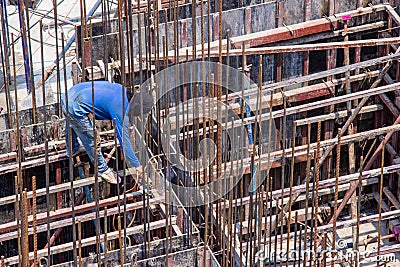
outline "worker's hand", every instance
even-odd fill
[[[138,176],[142,176],[143,170],[142,166],[138,166],[137,168],[136,166],[136,172]]]

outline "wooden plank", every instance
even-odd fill
[[[61,192],[65,190],[69,190],[71,188],[71,184],[69,183],[61,183],[63,184],[53,185],[55,186],[50,186],[49,189],[50,194]],[[87,185],[91,185],[94,184],[94,177],[91,177],[83,179],[77,180],[73,182],[73,187],[74,189],[82,187]],[[16,200],[15,194],[7,197],[0,198],[0,206],[3,205],[14,203]],[[44,196],[46,195],[46,188],[40,188],[42,189],[37,189],[37,197]],[[28,199],[32,198],[32,191],[28,191],[30,192],[27,192],[27,197]],[[20,200],[20,198],[18,195],[18,200]]]
[[[309,123],[316,123],[319,121],[323,122],[323,121],[339,119],[339,118],[343,118],[348,116],[348,112],[345,110],[341,111],[340,111],[324,115],[316,116],[298,120],[295,121],[298,127],[299,126],[306,125]],[[362,108],[359,113],[360,114],[368,113],[378,111],[383,109],[383,105],[371,105]]]
[[[49,163],[52,163],[68,159],[68,155],[66,154],[65,150],[61,150],[53,153],[50,153],[48,159],[49,159]],[[45,159],[46,158],[42,157],[41,158],[29,160],[22,162],[22,169],[25,169],[37,166],[43,166],[45,163]],[[16,172],[18,169],[18,163],[12,162],[14,163],[3,164],[0,168],[0,175],[1,175],[12,172]],[[110,149],[114,147],[116,143],[112,142],[108,142],[106,143],[102,143],[101,145],[101,149]],[[61,141],[65,144],[65,140]],[[39,176],[38,179],[40,179]]]
[[[269,91],[275,90],[280,88],[289,86],[294,85],[298,85],[305,82],[330,76],[349,71],[355,70],[361,68],[365,68],[370,66],[387,62],[396,59],[400,58],[400,53],[395,54],[374,59],[342,67],[313,74],[306,76],[298,77],[269,85],[263,87],[264,96],[268,97]],[[384,86],[376,88],[357,92],[352,94],[324,100],[316,102],[315,103],[319,105],[318,108],[326,106],[340,103],[364,97],[363,92],[369,92],[370,96],[391,91],[396,91],[396,89],[392,87],[389,91],[384,90],[378,93],[373,93],[383,88],[389,88]],[[291,108],[289,108],[287,115],[295,114],[295,113],[307,111],[313,109],[313,103],[301,106],[307,108],[300,110],[300,106]],[[274,118],[277,118],[283,116],[283,110],[274,112]],[[254,123],[254,117],[250,117],[245,119],[245,123]],[[230,94],[231,97],[241,97],[241,92]],[[241,121],[235,121],[235,127],[241,126]],[[258,90],[257,88],[253,88],[248,90],[249,92],[254,91],[255,94]],[[270,114],[263,114],[262,119],[266,119],[266,115]],[[342,97],[342,100],[338,102],[333,102],[334,100],[338,100]],[[394,84],[390,84],[389,86],[394,86]],[[350,98],[347,97],[354,97]]]
[[[389,221],[389,229],[392,231],[397,227],[400,225],[400,220],[396,218]],[[386,204],[386,202],[382,200],[382,207],[381,207],[384,212],[388,212],[390,211],[390,207]],[[380,200],[380,196],[378,192],[374,192],[372,193],[374,197],[378,204],[379,206]]]
[[[290,225],[294,223],[295,219],[295,213],[297,212],[298,216],[297,219],[300,223],[301,222],[305,221],[305,209],[302,209],[298,210],[292,210],[292,212],[290,220]],[[261,228],[262,230],[266,230],[268,231],[270,223],[270,218],[272,218],[272,222],[273,221],[275,220],[275,216],[272,217],[262,217],[261,224]],[[244,220],[242,223],[242,234],[245,235],[249,233],[249,220]],[[308,208],[308,213],[307,220],[309,220],[313,217],[311,217],[313,208],[309,207],[311,208]],[[256,227],[258,227],[256,224],[255,219],[252,219],[252,231],[250,232],[254,232]],[[322,208],[320,206],[317,213],[321,213],[321,210],[330,211],[330,207],[326,207]],[[287,225],[287,217],[283,217],[285,218],[282,218],[282,224]],[[281,222],[278,223],[281,224]]]
[[[286,115],[291,115],[299,113],[317,109],[322,108],[329,105],[334,105],[349,101],[355,100],[369,96],[373,96],[394,91],[399,89],[400,82],[393,84],[356,92],[350,94],[334,97],[300,105],[294,107],[290,107],[286,109]],[[255,116],[244,118],[243,122],[245,125],[249,124],[253,124],[256,120]],[[284,114],[284,110],[278,110],[272,112],[273,118],[281,118]],[[176,115],[168,121],[172,130],[176,125],[175,121]],[[242,127],[242,120],[238,119],[233,122],[233,127]],[[261,120],[269,120],[270,113],[265,113],[257,118],[258,120],[261,116]],[[191,121],[193,118],[193,114],[189,114],[189,116],[184,115],[187,121]],[[179,116],[180,123],[178,124],[183,125],[184,114]],[[223,113],[226,107],[222,107]],[[177,137],[171,136],[171,140],[172,139]],[[184,136],[181,133],[180,136]]]
[[[339,184],[348,183],[351,181],[358,180],[360,174],[357,173],[353,174],[346,175],[339,177]],[[374,169],[369,171],[365,171],[362,173],[363,179],[373,177],[379,177],[381,170],[379,167],[378,169]],[[321,180],[319,185],[321,189],[335,186],[336,178],[330,178],[325,180]],[[283,193],[281,189],[276,190],[272,192],[272,197],[277,198],[284,196],[288,196],[290,192],[290,188],[284,188]],[[384,174],[388,174],[397,172],[400,168],[400,164],[398,165],[393,165],[384,167]],[[301,184],[303,185],[298,185],[293,187],[292,192],[293,194],[300,193],[304,193],[306,190],[306,184]],[[243,197],[243,204],[249,203],[250,197]],[[222,203],[222,208],[227,208],[230,202],[226,201]],[[310,188],[312,188],[313,184],[311,181]],[[265,198],[265,192],[262,197]]]
[[[398,109],[395,105],[385,93],[381,94],[379,96],[382,101],[391,112],[396,118],[399,117],[400,113]]]
[[[293,85],[297,85],[301,84],[305,82],[324,78],[342,73],[349,71],[354,71],[354,70],[366,68],[388,62],[388,61],[400,59],[400,53],[394,54],[386,56],[364,61],[346,66],[341,67],[307,75],[307,76],[296,77],[280,82],[270,84],[263,86],[263,92],[268,93],[270,91],[286,87]],[[249,89],[249,91],[255,91],[260,90],[256,87]],[[241,95],[241,93],[237,93],[237,97]]]
[[[344,30],[342,28],[341,30],[337,30],[332,32],[328,32],[320,33],[309,36],[293,39],[280,42],[274,43],[274,45],[294,45],[303,44],[320,41],[321,40],[331,39],[336,37],[340,37],[344,36],[342,35]],[[385,22],[383,21],[379,21],[373,23],[365,24],[348,28],[348,34],[350,35],[355,34],[366,31],[373,30],[377,30],[385,27]]]
[[[73,242],[69,242],[59,245],[50,247],[51,255],[52,255],[69,251],[73,249]],[[127,235],[131,235],[143,233],[143,225],[138,225],[130,228],[126,228]],[[149,230],[153,230],[165,227],[165,220],[161,220],[157,221],[148,223]],[[82,247],[84,247],[96,244],[96,236],[88,238],[82,239]],[[119,231],[114,231],[107,234],[107,238],[109,241],[119,239]],[[13,264],[17,264],[19,260],[19,256],[16,256],[5,259],[6,263],[11,265]],[[47,248],[36,251],[39,258],[46,257],[48,252]],[[176,216],[172,216],[171,220],[171,224],[176,224]],[[100,234],[100,242],[104,242],[104,234]],[[32,260],[33,258],[33,251],[29,255],[29,259]],[[78,241],[76,241],[76,245],[78,248]]]
[[[392,205],[397,209],[400,210],[400,204],[396,197],[393,194],[387,187],[384,187],[383,190],[384,193],[389,200]]]
[[[336,28],[341,17],[348,15],[352,17],[356,17],[378,12],[386,11],[385,5],[375,5],[377,6],[363,8],[338,14],[321,19],[314,20],[291,25],[287,27],[281,27],[269,30],[247,34],[231,38],[232,43],[237,47],[241,47],[243,43],[248,44],[252,47],[278,42],[280,41],[293,39],[305,36],[309,36],[318,33],[332,31],[331,24]],[[218,49],[220,45],[218,41],[210,42],[210,49]],[[179,50],[179,54],[186,53],[186,47]],[[226,49],[226,38],[223,41],[223,49]],[[201,45],[197,45],[195,50],[201,50]],[[208,49],[208,44],[206,44],[205,49]],[[173,51],[168,52],[173,54]]]
[[[400,124],[394,125],[380,128],[345,136],[341,140],[341,144],[346,145],[352,142],[358,142],[375,138],[380,135],[392,132],[400,131]],[[268,161],[268,154],[262,154],[260,160],[258,156],[255,157],[255,162],[261,161],[259,166],[261,170],[265,170],[271,167],[271,161],[275,164],[281,156],[290,157],[293,149],[287,148],[284,155],[282,150],[274,151],[270,154],[271,158]],[[301,155],[301,161],[305,161],[307,158],[306,150],[307,152],[307,145],[304,145],[295,147],[295,157],[297,161]],[[251,159],[251,157],[243,158],[243,173],[250,173],[250,167]],[[321,141],[321,150],[326,147],[338,144],[337,143],[337,138]],[[240,161],[226,162],[226,168],[222,171],[221,175],[223,175],[227,169],[230,174],[230,167],[232,163],[234,167],[235,166],[239,166],[242,162],[242,158]],[[311,150],[316,150],[316,142],[309,145]],[[214,175],[216,175],[216,167],[213,168]],[[272,167],[278,166],[277,165],[273,165]],[[234,173],[236,172],[234,168]]]
[[[50,230],[61,228],[67,226],[72,225],[72,218],[68,218],[66,219],[60,220],[50,223]],[[94,220],[96,219],[96,214],[93,210],[93,212],[81,215],[75,217],[75,222],[79,221],[84,222]],[[17,231],[13,231],[0,235],[0,243],[8,240],[15,239],[19,236]],[[126,206],[126,210],[129,211],[139,209],[143,207],[143,206],[136,203],[128,203]],[[107,216],[118,214],[118,207],[114,207],[107,210]],[[47,231],[47,224],[44,224],[37,226],[37,233],[43,232]],[[102,218],[104,217],[104,211],[100,209],[99,213],[99,217]],[[33,234],[33,230],[32,226],[29,230],[28,234],[31,235]]]
[[[291,89],[286,90],[285,95],[290,103],[294,102],[308,100],[314,97],[325,96],[323,95],[331,94],[331,90],[333,91],[336,86],[344,84],[347,78],[339,78],[337,79],[333,79],[327,82],[323,83],[314,84],[314,85]],[[367,78],[375,77],[379,75],[379,71],[372,71],[356,75],[350,76],[350,82],[355,82],[360,81]],[[245,90],[243,95],[250,98],[245,101],[249,104],[256,104],[258,91],[250,90]],[[227,97],[229,101],[229,106],[236,111],[240,106],[236,101],[240,96],[236,93],[230,93]],[[282,105],[282,94],[273,94],[273,106]],[[266,97],[268,101],[263,101],[262,108],[266,108],[270,106],[268,104],[270,100],[267,95]],[[168,113],[170,117],[174,116],[176,108],[170,108]],[[189,109],[194,108],[192,104],[188,102],[187,108]],[[226,101],[226,96],[222,96],[222,101]],[[165,110],[161,111],[162,116],[165,116]],[[208,103],[207,101],[205,108],[208,111]],[[231,103],[232,100],[235,103]],[[187,134],[191,134],[188,131]]]
[[[332,187],[328,187],[323,189],[319,191],[319,195],[322,196],[328,195],[330,194],[334,194],[334,190]],[[380,182],[378,178],[369,178],[365,180],[363,180],[363,186],[376,184]],[[350,186],[349,182],[345,184],[341,184],[338,188],[339,192],[341,192],[347,190]],[[300,221],[304,221],[304,208],[297,211],[299,216],[298,220]],[[300,202],[308,199],[308,198],[304,193],[297,198],[294,202]],[[288,203],[289,201],[289,197],[286,197],[282,199],[284,203]],[[243,221],[243,227],[248,227],[248,220],[244,220],[246,221]],[[292,211],[292,218],[291,223],[295,222],[294,221],[295,211]],[[272,207],[272,208],[276,207],[276,203],[277,202],[273,201],[273,205],[268,207]],[[238,206],[239,208],[240,204],[241,203],[234,203],[233,207]],[[311,209],[313,208],[308,208],[310,209],[308,213],[309,216],[311,216]],[[243,204],[248,206],[250,202],[245,201],[247,202]],[[248,229],[243,229],[245,234],[246,234]],[[283,218],[284,222],[285,225],[286,223],[286,218]],[[327,207],[327,209],[331,210],[331,207]],[[222,207],[226,208],[226,205]],[[253,221],[253,227],[254,225],[254,219]],[[310,217],[307,219],[311,219]],[[264,216],[263,219],[264,221]],[[264,225],[263,228],[264,230]],[[267,228],[268,230],[268,225]]]
[[[380,177],[380,168],[369,171],[363,172],[363,185],[373,184],[377,183],[376,177]],[[358,180],[360,174],[356,173],[357,174],[352,174],[346,175],[339,177],[339,187],[341,191],[348,190],[350,181]],[[323,193],[324,194],[334,194],[334,186],[336,182],[336,178],[330,178],[325,180],[321,180],[319,186]],[[275,190],[268,194],[275,199],[283,198],[281,196],[289,196],[290,192],[290,188],[284,188],[283,195],[281,189]],[[302,194],[306,192],[306,184],[302,184],[293,187],[293,194],[299,193]],[[385,174],[389,173],[393,173],[400,169],[400,165],[392,165],[390,169],[388,168],[384,170]],[[233,203],[233,206],[248,205],[250,202],[250,197],[243,197],[243,200],[238,203]],[[229,206],[229,201],[221,202],[221,208],[226,210]],[[304,200],[307,196],[303,195],[298,197],[296,201],[300,201]],[[311,189],[314,183],[310,182],[310,187]],[[262,198],[265,199],[266,195],[264,192]],[[217,206],[214,203],[214,210]],[[376,180],[369,180],[374,178]]]
[[[46,222],[48,220],[52,221],[58,219],[71,216],[72,211],[71,207],[64,208],[54,211],[50,211],[50,216],[48,217],[46,212],[41,213],[37,215],[37,223],[40,224]],[[123,202],[125,197],[123,196],[117,196],[102,200],[99,201],[99,207],[101,208],[106,206],[113,205],[118,203],[118,201]],[[97,204],[94,202],[88,203],[81,205],[75,207],[75,215],[93,210]],[[15,221],[0,225],[0,233],[4,233],[11,230],[15,230],[18,226],[16,221]],[[141,192],[132,192],[126,194],[126,200],[129,201],[141,194]],[[158,203],[162,200],[158,199],[151,199],[148,201],[152,204]],[[28,223],[32,225],[32,216],[28,216]],[[143,203],[133,203],[138,206],[138,208],[142,207]]]
[[[381,215],[381,219],[382,221],[394,219],[398,218],[400,215],[400,210],[394,210],[396,211],[391,211],[382,213]],[[337,229],[341,229],[351,227],[357,225],[358,221],[358,220],[351,219],[351,220],[342,221],[338,221],[336,227],[337,225]],[[372,215],[365,216],[358,219],[360,220],[360,224],[372,223],[377,221],[379,216],[379,214],[374,214]],[[317,231],[319,234],[323,234],[323,233],[332,231],[333,225],[334,224],[328,224],[324,225],[318,226]],[[278,242],[281,242],[287,240],[288,235],[278,235]],[[294,238],[295,235],[299,236],[299,231],[295,232],[291,232],[289,236],[290,239]],[[303,229],[303,234],[312,234],[310,229],[307,229],[305,233]],[[271,239],[271,242],[275,242],[275,238],[274,235]]]
[[[390,15],[391,19],[395,22],[397,26],[400,26],[400,17],[397,13],[395,9],[391,6],[389,5],[385,5],[386,10],[389,15]],[[395,27],[395,25],[392,26]]]
[[[400,86],[400,82],[393,84],[379,87],[367,90],[355,92],[350,94],[334,97],[301,105],[294,107],[287,108],[286,115],[292,115],[298,113],[316,109],[324,107],[328,105],[334,105],[345,102],[350,101],[356,100],[363,97],[370,96],[379,95],[379,94],[393,91],[398,90],[399,86]],[[283,110],[273,112],[273,118],[278,118],[283,116]],[[256,122],[254,117],[253,117],[243,119],[245,124]],[[269,114],[263,114],[260,118],[264,120],[269,119]]]
[[[399,37],[393,37],[391,38],[387,38],[364,40],[360,40],[339,42],[335,42],[312,44],[292,45],[288,45],[268,47],[247,48],[244,52],[245,55],[265,55],[269,54],[290,53],[313,51],[317,51],[333,49],[353,48],[372,47],[390,45],[399,43],[400,39]],[[229,56],[241,56],[243,53],[242,49],[230,49],[229,52]],[[183,62],[187,61],[186,52],[178,55],[179,59],[178,58],[179,62]],[[211,51],[209,55],[211,57],[219,57],[219,51]],[[174,62],[176,56],[172,55],[168,55],[168,60]],[[189,60],[193,60],[193,51],[188,51]],[[228,50],[222,50],[222,56],[228,56]],[[196,59],[200,59],[202,57],[197,53]],[[164,56],[160,58],[165,58]]]

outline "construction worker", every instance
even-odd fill
[[[108,81],[93,81],[94,90],[92,90],[92,82],[79,83],[68,90],[68,114],[67,114],[65,94],[61,96],[63,111],[68,118],[66,126],[66,140],[67,154],[69,155],[69,140],[68,129],[70,124],[71,130],[72,156],[76,155],[85,149],[92,163],[93,163],[95,154],[94,147],[93,123],[92,116],[100,120],[112,120],[116,119],[116,132],[120,144],[125,150],[125,156],[131,165],[135,167],[138,175],[142,175],[142,167],[133,149],[127,132],[123,141],[122,134],[123,122],[122,95],[124,92],[125,104],[125,113],[130,107],[130,115],[137,116],[141,113],[143,106],[143,112],[148,113],[152,107],[152,101],[151,96],[147,93],[141,93],[140,98],[138,94],[133,96],[132,102],[129,106],[129,100],[126,92],[129,90],[124,89],[121,84],[106,82]],[[100,148],[97,152],[97,159],[99,176],[104,180],[112,184],[117,184],[119,180],[116,173],[109,168],[106,161],[101,153]],[[92,104],[92,91],[94,91],[94,114]],[[78,137],[82,144],[82,146],[78,141]],[[139,103],[141,99],[143,104]],[[125,146],[122,142],[125,141]]]

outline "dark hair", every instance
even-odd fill
[[[151,110],[153,106],[153,101],[152,97],[148,92],[142,91],[136,91],[133,96],[130,102],[129,113],[134,116],[139,116],[141,113],[141,111],[145,114],[149,113]]]

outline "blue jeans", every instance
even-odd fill
[[[69,116],[66,119],[66,147],[67,155],[69,155],[69,135],[68,133],[69,125],[71,125],[71,132],[72,154],[77,152],[80,146],[78,139],[79,138],[83,145],[92,163],[94,164],[94,157],[95,153],[94,148],[95,147],[93,131],[93,121],[88,117],[81,119],[76,119]],[[101,173],[108,169],[107,163],[101,153],[100,147],[97,152],[98,166],[98,171]]]

